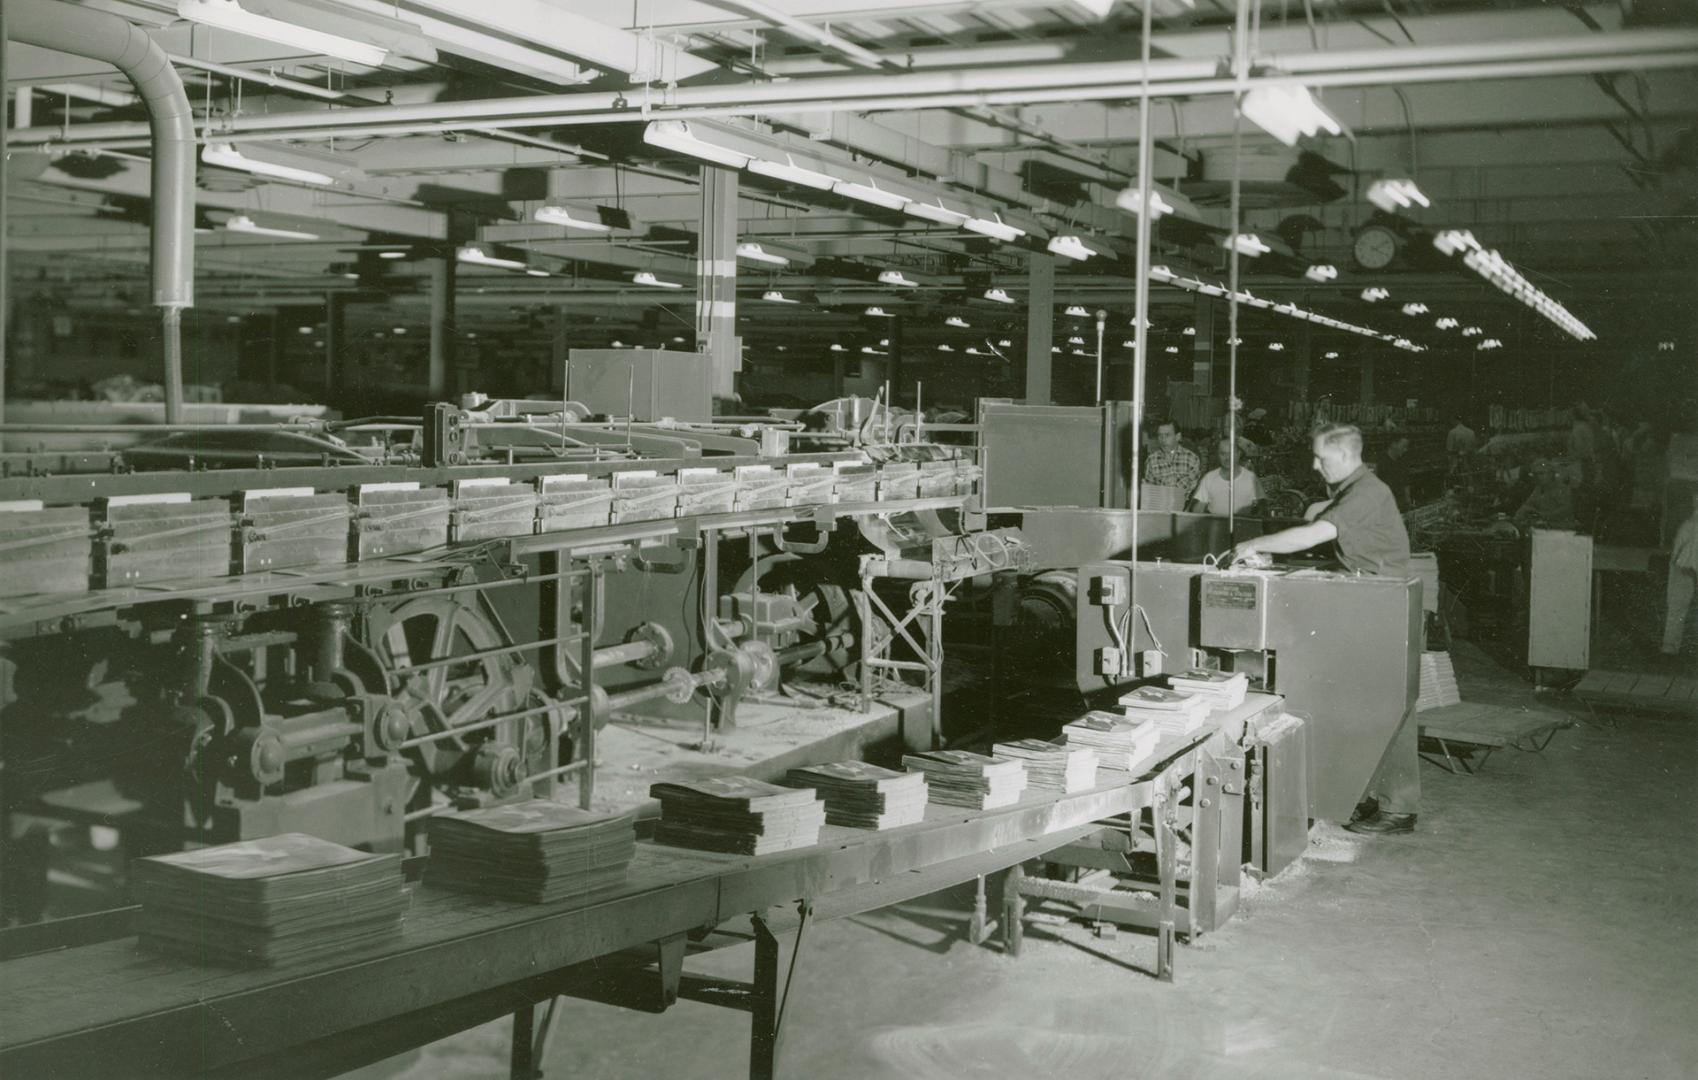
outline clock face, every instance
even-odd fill
[[[1378,227],[1369,227],[1358,234],[1354,245],[1353,254],[1356,262],[1365,269],[1381,269],[1389,265],[1395,256],[1397,249],[1397,239],[1391,231]]]

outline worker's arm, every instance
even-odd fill
[[[1338,538],[1338,530],[1331,521],[1319,520],[1245,541],[1235,546],[1232,555],[1233,561],[1255,553],[1276,554],[1288,554],[1303,551]]]

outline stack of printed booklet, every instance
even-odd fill
[[[136,860],[131,869],[132,893],[140,905],[136,926],[143,944],[199,962],[243,966],[274,966],[300,963],[338,954],[355,947],[398,935],[407,902],[399,855],[362,852],[309,835],[292,833]]]
[[[548,903],[583,896],[624,880],[635,849],[635,827],[631,816],[594,813],[542,798],[433,817],[430,822],[431,854],[426,876],[430,885],[528,903]]]

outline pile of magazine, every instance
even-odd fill
[[[132,893],[140,905],[136,924],[143,944],[199,962],[245,966],[278,966],[320,959],[399,934],[407,902],[399,855],[362,852],[309,835],[292,833],[136,860],[131,869]]]

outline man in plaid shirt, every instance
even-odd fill
[[[1180,445],[1180,435],[1176,422],[1162,419],[1157,428],[1159,448],[1147,458],[1144,479],[1146,483],[1181,488],[1188,497],[1196,489],[1201,473],[1201,463],[1197,454]]]

